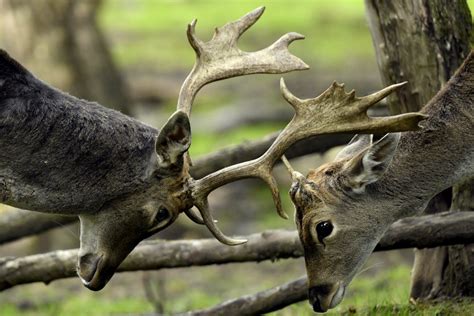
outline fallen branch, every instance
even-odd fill
[[[242,262],[271,260],[302,257],[303,253],[296,231],[274,230],[247,236],[248,243],[243,245],[230,247],[222,244],[214,239],[188,240],[182,241],[147,241],[138,246],[120,266],[119,271],[155,270],[159,269]],[[405,219],[394,223],[377,246],[376,251],[415,247],[423,248],[474,242],[474,212],[457,212],[455,213],[445,213]],[[18,258],[4,258],[0,260],[0,290],[4,290],[20,284],[39,282],[49,283],[53,280],[75,276],[77,249],[71,250],[58,251]]]
[[[276,230],[248,236],[248,243],[242,246],[230,247],[223,244],[214,239],[210,239],[175,241],[165,241],[157,240],[142,242],[127,258],[118,269],[119,272],[125,271],[152,270],[167,268],[198,266],[236,262],[259,261],[281,258],[302,257],[302,252],[296,232]],[[16,285],[35,282],[41,282],[48,283],[57,279],[72,277],[76,275],[75,269],[78,249],[58,251],[18,258],[6,258],[0,259],[0,291]]]
[[[303,277],[298,279],[273,288],[268,290],[262,291],[252,295],[248,295],[235,299],[229,300],[213,307],[206,309],[179,314],[177,315],[188,316],[227,315],[258,315],[272,312],[301,301],[305,300],[307,297],[307,277]]]
[[[407,248],[430,248],[440,246],[472,243],[474,240],[474,212],[446,212],[422,216],[405,218],[398,221],[391,225],[389,230],[385,233],[382,239],[376,247],[374,251],[380,251]]]
[[[0,212],[0,244],[16,240],[23,237],[40,233],[50,229],[65,225],[77,221],[77,217],[75,216],[54,215],[50,214],[34,212],[17,209],[10,209]]]
[[[50,229],[68,224],[77,221],[77,217],[69,217],[12,209],[0,213],[0,244],[12,241],[24,237],[40,233]],[[204,156],[194,161],[194,165],[191,171],[192,176],[197,179],[227,166],[258,157],[268,148],[275,139],[278,134],[277,132],[259,140],[251,141],[225,148]],[[335,146],[347,143],[350,139],[351,135],[340,134],[338,135],[325,135],[312,138],[298,143],[291,147],[287,152],[287,157],[290,158],[301,156],[311,153],[322,153]]]

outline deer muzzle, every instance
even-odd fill
[[[324,284],[316,286],[311,287],[308,293],[309,301],[313,308],[314,312],[326,312],[328,309],[333,308],[339,304],[344,296],[345,291],[345,287],[339,283],[333,284]]]
[[[99,274],[103,256],[96,254],[89,253],[79,257],[77,268],[77,273],[81,280],[84,285],[88,288],[92,290],[98,290],[102,289],[107,282],[101,281],[101,277]]]

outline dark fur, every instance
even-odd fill
[[[158,134],[157,130],[118,112],[104,107],[96,103],[81,100],[53,88],[37,79],[4,51],[0,49],[0,202],[37,211],[73,213],[96,211],[106,201],[136,189],[147,180],[153,170],[155,162],[155,143]]]

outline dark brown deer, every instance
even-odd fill
[[[182,86],[178,101],[178,110],[159,131],[127,116],[99,105],[72,97],[41,82],[4,52],[0,53],[0,196],[2,203],[34,211],[78,215],[81,223],[81,244],[77,268],[79,276],[86,287],[93,290],[101,290],[126,256],[140,241],[170,225],[183,212],[198,224],[205,224],[216,238],[225,244],[236,245],[246,241],[227,237],[217,227],[208,208],[207,196],[216,188],[242,178],[257,177],[269,184],[279,214],[284,218],[276,182],[271,173],[274,164],[292,143],[315,134],[353,131],[366,132],[384,132],[413,130],[424,116],[414,113],[385,118],[369,118],[365,113],[367,109],[399,86],[392,86],[364,98],[356,98],[354,92],[347,94],[336,83],[315,100],[300,100],[289,93],[282,80],[281,87],[284,97],[295,107],[296,115],[267,152],[257,159],[220,170],[199,180],[193,180],[189,174],[190,159],[187,154],[191,141],[191,131],[188,117],[196,94],[206,83],[242,75],[261,73],[284,73],[289,71],[307,69],[307,65],[288,51],[288,44],[304,37],[296,33],[286,34],[270,46],[257,52],[243,52],[236,45],[241,34],[257,21],[264,9],[258,8],[236,21],[217,29],[211,41],[203,42],[194,35],[195,20],[188,26],[187,35],[197,57],[196,64]],[[190,210],[194,205],[199,210],[200,216]],[[347,108],[345,100],[352,100],[353,104]]]
[[[309,284],[309,300],[315,311],[324,312],[340,303],[349,283],[370,254],[390,224],[401,218],[422,212],[431,198],[438,193],[460,181],[474,176],[474,53],[472,52],[447,84],[420,112],[428,116],[421,131],[388,134],[374,143],[370,135],[357,135],[336,157],[334,162],[328,163],[311,172],[305,177],[290,168],[294,182],[289,193],[296,207],[295,221],[304,250]]]

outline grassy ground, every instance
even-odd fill
[[[131,293],[117,293],[112,297],[105,297],[100,293],[93,293],[77,288],[74,280],[62,281],[61,291],[56,290],[60,287],[54,284],[46,288],[42,285],[33,285],[15,289],[18,298],[6,300],[0,297],[0,315],[4,316],[77,315],[119,315],[148,313],[153,312],[153,304],[146,300],[142,289],[136,289]],[[474,311],[474,301],[457,301],[441,302],[433,305],[423,304],[412,305],[408,303],[408,287],[410,267],[406,264],[368,276],[358,277],[349,288],[347,296],[341,305],[330,311],[327,315],[457,315],[472,315]],[[217,280],[222,277],[215,273],[216,267],[194,269],[193,273],[198,273],[202,276],[202,280],[189,282],[189,269],[178,271],[171,273],[166,272],[165,282],[167,290],[165,294],[166,298],[164,302],[165,313],[172,313],[211,306],[222,301],[222,291],[229,291],[229,284],[233,284],[234,292],[245,291],[242,282],[248,282],[255,277],[254,273],[229,275],[227,286]],[[308,302],[301,302],[271,314],[276,316],[305,315],[313,315]],[[202,288],[203,284],[211,281],[218,282],[215,288],[209,291]],[[141,278],[136,275],[129,274],[122,277],[129,282]],[[243,264],[241,270],[249,270],[250,264]],[[40,290],[42,294],[39,299],[36,295]],[[157,277],[151,274],[146,277]],[[265,283],[272,283],[268,279]]]

